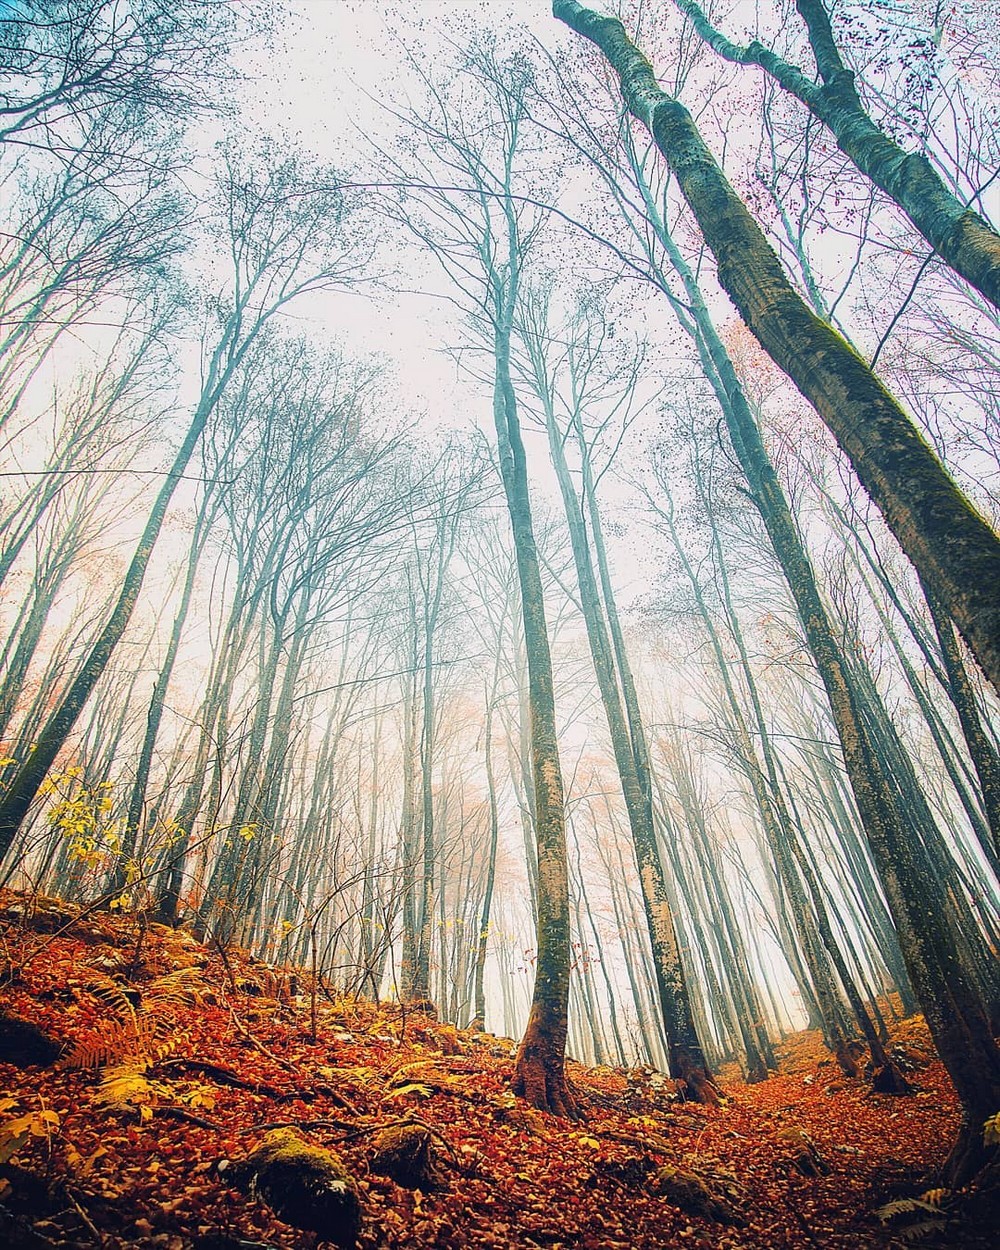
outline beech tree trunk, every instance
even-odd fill
[[[744,48],[732,43],[709,23],[701,6],[692,0],[674,0],[704,40],[728,61],[762,67],[775,81],[829,128],[842,152],[903,211],[933,250],[995,306],[1000,307],[1000,237],[981,216],[967,207],[945,185],[924,154],[904,150],[873,122],[858,94],[854,73],[845,66],[833,37],[829,16],[823,0],[797,0],[797,7],[808,28],[808,35],[822,83],[813,82],[796,67],[755,41]]]
[[[790,282],[772,248],[709,151],[686,107],[660,89],[651,65],[630,40],[618,19],[601,16],[572,0],[553,0],[554,15],[596,45],[618,75],[627,108],[647,129],[670,166],[716,260],[719,281],[764,349],[816,408],[918,573],[940,598],[990,681],[1000,690],[1000,540],[947,473],[912,421],[848,343],[809,308]]]
[[[656,838],[648,764],[637,759],[635,737],[642,732],[641,724],[630,731],[622,701],[609,634],[589,546],[583,512],[576,495],[552,405],[538,340],[526,342],[536,370],[535,385],[545,410],[550,455],[557,476],[566,515],[588,641],[629,820],[652,953],[660,1007],[668,1042],[670,1076],[683,1082],[688,1098],[717,1105],[719,1098],[695,1025],[662,863]],[[597,504],[590,499],[592,513]]]
[[[510,321],[498,325],[495,340],[495,381],[494,412],[502,475],[513,534],[520,589],[525,646],[528,668],[531,753],[535,807],[538,889],[536,974],[529,1019],[516,1056],[513,1090],[537,1108],[576,1118],[576,1102],[565,1076],[571,940],[563,782],[558,751],[552,668],[541,575],[532,522],[525,456],[510,373]]]

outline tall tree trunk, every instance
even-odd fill
[[[695,1025],[653,820],[652,790],[647,761],[641,773],[621,698],[607,626],[591,558],[584,521],[564,453],[562,435],[557,426],[544,377],[537,376],[537,390],[545,406],[550,454],[559,484],[569,531],[587,636],[627,810],[652,952],[661,1012],[668,1041],[670,1075],[683,1082],[687,1095],[696,1101],[717,1104],[719,1099]]]
[[[485,970],[496,874],[496,865],[499,836],[499,819],[492,751],[492,731],[494,706],[497,695],[499,674],[499,653],[494,668],[492,688],[487,691],[484,733],[485,749],[485,768],[488,794],[489,844],[485,885],[477,932],[473,996],[474,1024],[481,1030],[485,1029],[486,1013],[485,986]]]
[[[765,350],[814,406],[838,442],[899,543],[924,580],[940,598],[990,681],[1000,693],[1000,540],[950,478],[919,431],[849,344],[810,309],[789,281],[760,228],[739,199],[701,137],[687,109],[660,88],[650,64],[630,40],[619,20],[601,16],[572,0],[553,0],[553,14],[596,45],[617,73],[628,109],[648,130],[672,170],[717,262],[720,282]]]
[[[538,887],[536,976],[529,1018],[516,1056],[513,1089],[535,1107],[573,1118],[577,1115],[576,1101],[565,1075],[571,941],[563,781],[558,750],[552,668],[540,567],[532,522],[525,455],[510,372],[510,320],[513,299],[508,297],[495,331],[494,415],[503,481],[513,535],[520,589],[524,637],[528,668],[531,752],[535,805]]]

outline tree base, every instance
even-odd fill
[[[711,1077],[704,1069],[699,1068],[687,1072],[682,1078],[683,1084],[680,1093],[684,1100],[710,1106],[720,1106],[723,1100],[723,1096],[720,1090]]]
[[[845,1040],[833,1046],[833,1053],[837,1063],[844,1075],[852,1079],[858,1078],[861,1073],[860,1058],[864,1050],[860,1043],[852,1040]]]
[[[975,1181],[979,1182],[988,1177],[992,1190],[1000,1190],[1000,1147],[984,1144],[981,1124],[972,1124],[963,1120],[958,1137],[943,1167],[940,1180],[950,1189],[957,1190]]]
[[[878,1093],[900,1096],[908,1095],[914,1093],[914,1088],[907,1080],[898,1066],[891,1060],[882,1066],[875,1068],[871,1076],[872,1089]]]
[[[680,1083],[678,1090],[679,1096],[685,1100],[705,1105],[720,1106],[723,1100],[722,1092],[715,1083],[700,1052],[692,1053],[693,1048],[681,1045],[676,1045],[671,1048],[669,1069],[672,1077]]]
[[[514,1094],[523,1099],[532,1107],[567,1119],[576,1120],[582,1118],[573,1089],[565,1074],[563,1054],[553,1052],[546,1046],[530,1039],[527,1031],[516,1056],[511,1088]]]

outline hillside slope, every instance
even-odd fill
[[[223,957],[182,932],[105,913],[82,914],[55,901],[0,899],[3,926],[0,1049],[24,1066],[0,1062],[0,1230],[12,1244],[31,1246],[150,1246],[170,1250],[313,1246],[318,1235],[280,1220],[265,1197],[305,1227],[311,1219],[292,1209],[287,1176],[276,1185],[245,1161],[271,1132],[291,1126],[295,1142],[333,1152],[345,1166],[360,1215],[359,1229],[323,1227],[334,1244],[376,1246],[579,1248],[583,1250],[647,1250],[668,1246],[736,1248],[879,1247],[926,1218],[932,1244],[987,1245],[967,1223],[918,1208],[884,1224],[874,1210],[895,1195],[917,1193],[941,1161],[956,1127],[956,1101],[919,1020],[901,1026],[918,1091],[905,1099],[881,1096],[840,1077],[812,1034],[786,1040],[782,1072],[760,1086],[724,1078],[727,1105],[716,1109],[680,1103],[660,1073],[569,1066],[587,1118],[572,1124],[528,1109],[508,1093],[514,1042],[456,1029],[413,1011],[310,994],[306,978],[261,967],[236,950]],[[59,1046],[39,1051],[29,1026],[34,1023]]]

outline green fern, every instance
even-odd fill
[[[985,1145],[996,1145],[1000,1144],[1000,1111],[985,1121],[983,1127],[983,1140]]]

